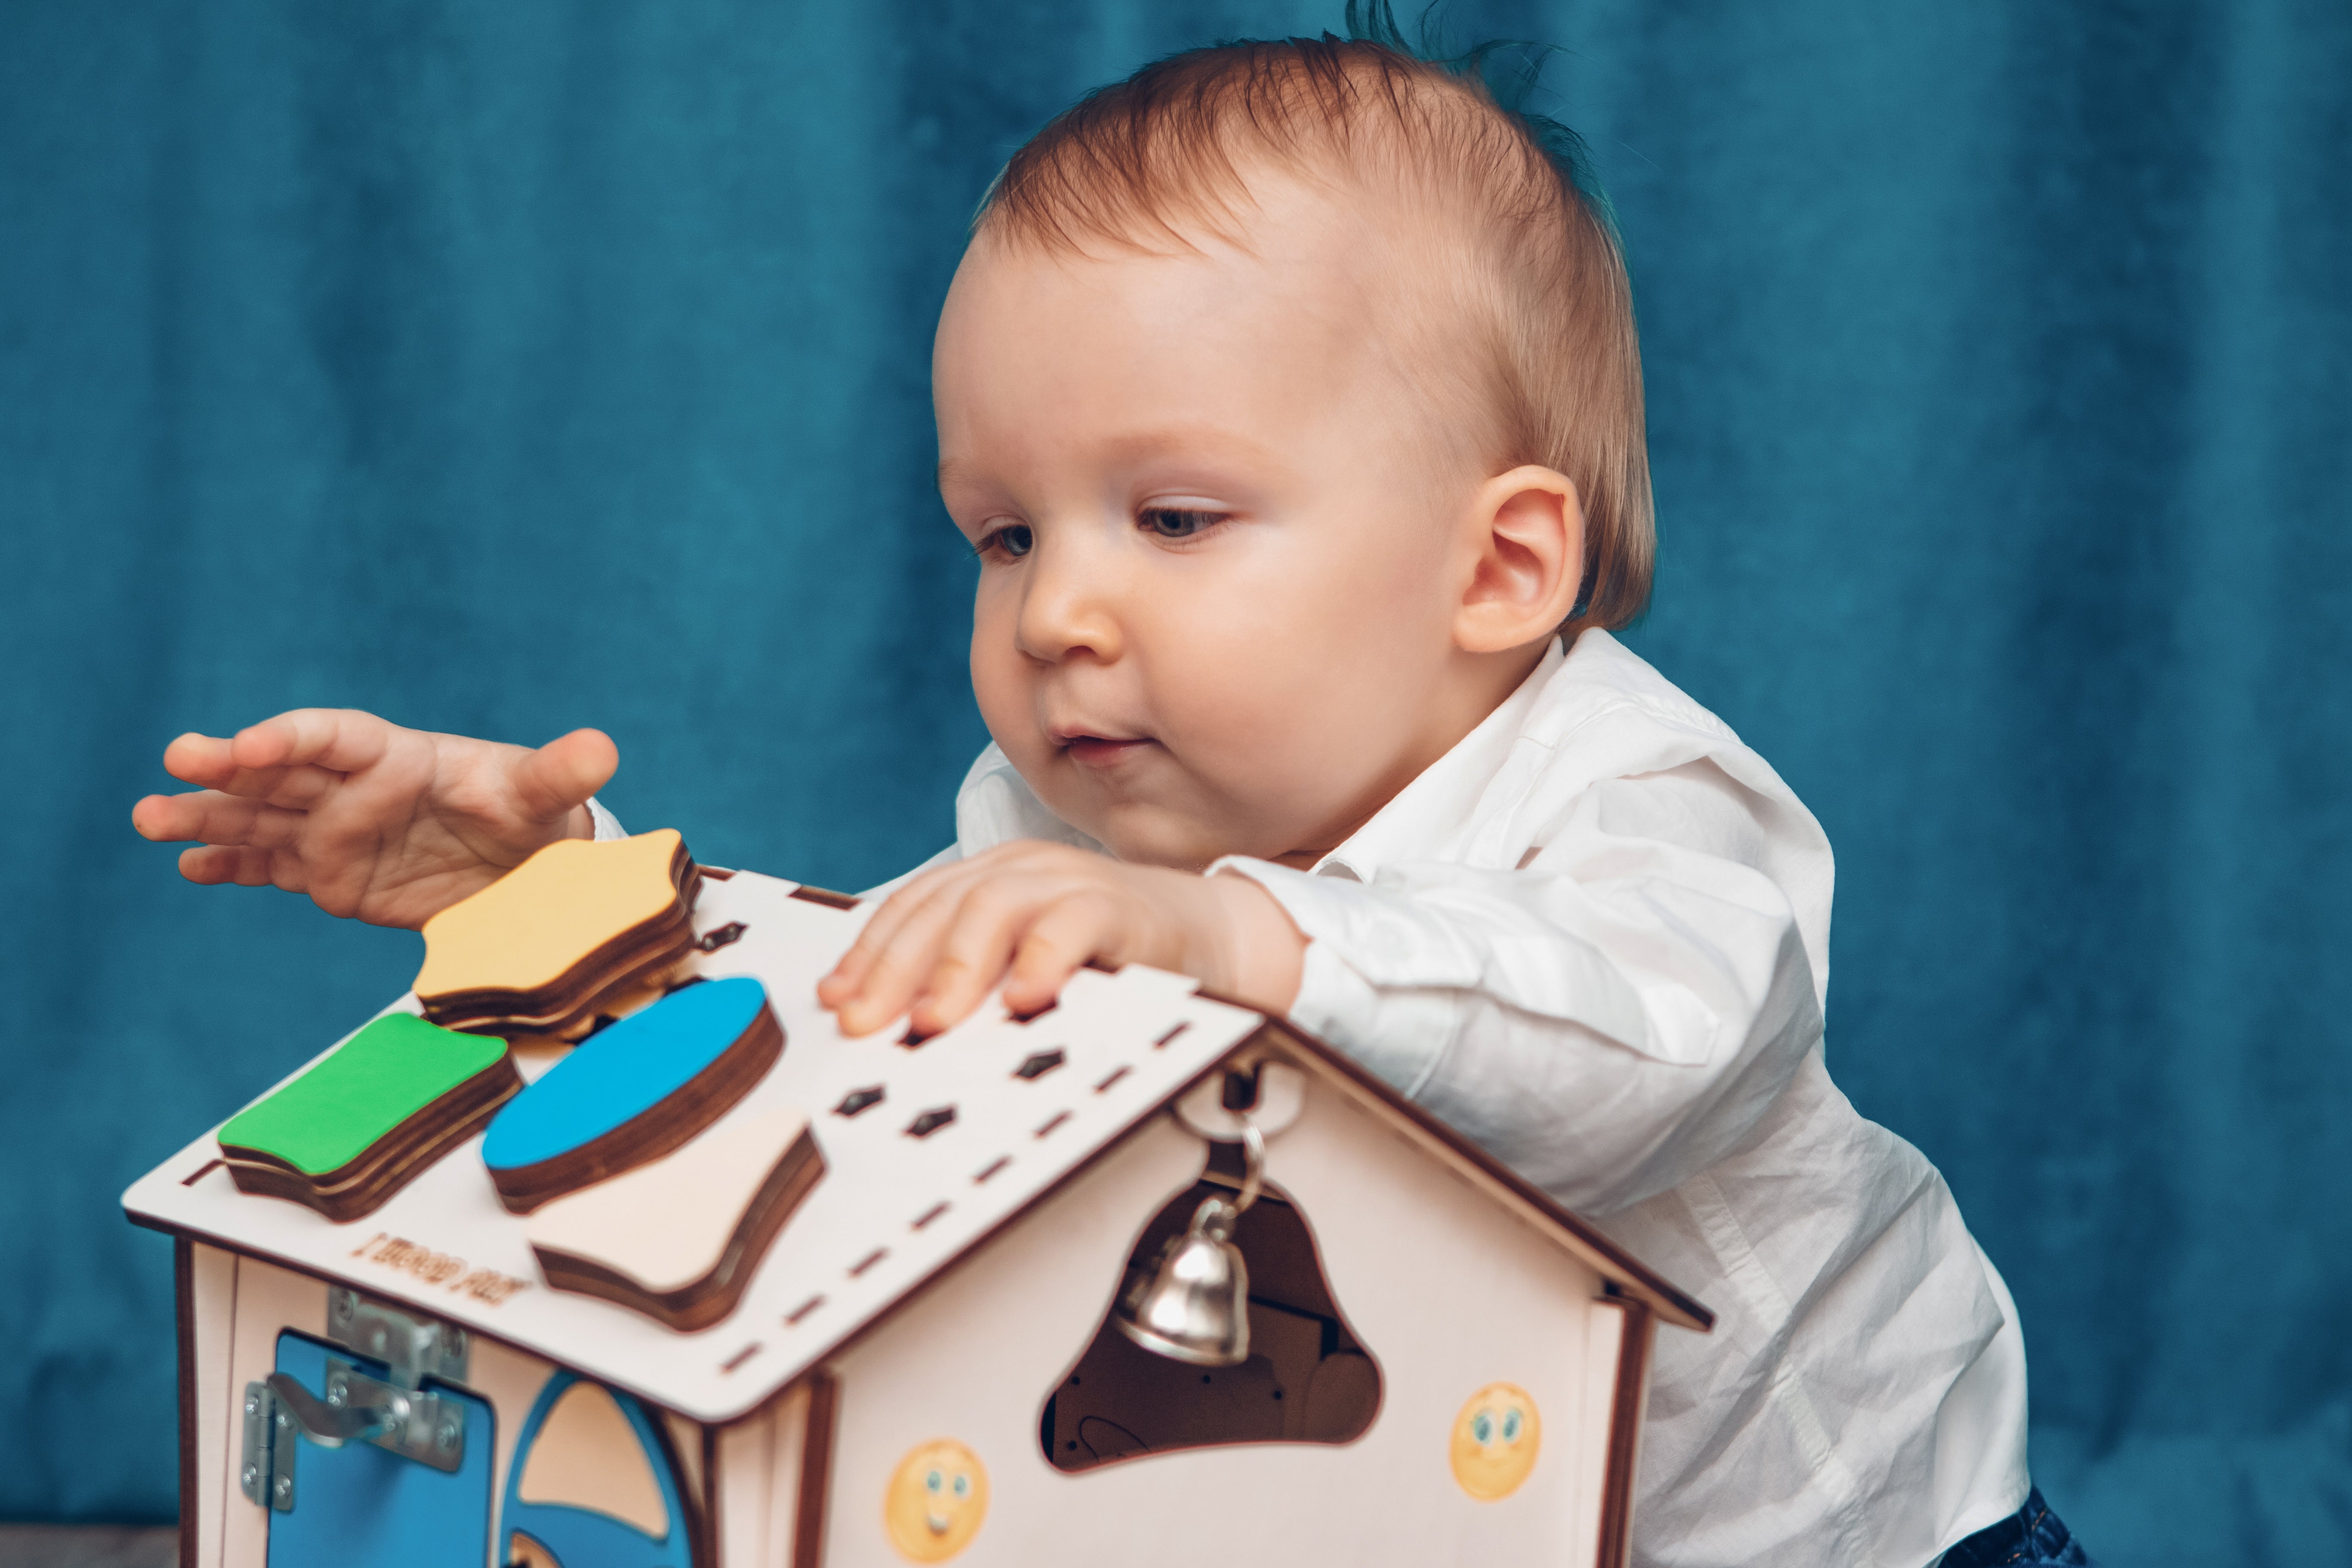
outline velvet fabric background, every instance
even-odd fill
[[[855,888],[895,873],[950,837],[951,789],[982,737],[961,669],[971,565],[931,492],[927,344],[969,211],[1001,159],[1075,93],[1187,44],[1336,26],[1338,5],[1191,0],[646,4],[15,1],[0,10],[0,760],[11,797],[0,906],[9,1010],[0,1094],[0,1518],[168,1519],[174,1507],[170,1246],[118,1213],[125,1184],[405,985],[418,939],[331,920],[293,896],[188,888],[126,822],[168,739],[308,703],[367,706],[410,724],[537,742],[583,722],[610,730],[625,761],[605,797],[632,826],[677,825],[703,858]],[[1753,742],[1822,816],[1841,855],[1830,1062],[1849,1094],[1938,1162],[2025,1314],[2039,1482],[2099,1554],[2117,1564],[2352,1562],[2352,13],[2337,0],[1708,5],[1595,0],[1457,6],[1456,30],[1557,42],[1552,108],[1590,137],[1626,233],[1644,331],[1664,566],[1638,648]]]

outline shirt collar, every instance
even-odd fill
[[[1345,876],[1369,884],[1383,867],[1402,860],[1450,857],[1459,849],[1474,829],[1477,807],[1519,736],[1549,682],[1566,659],[1562,644],[1556,638],[1517,689],[1469,733],[1395,795],[1344,842],[1320,858],[1310,869],[1318,874]]]

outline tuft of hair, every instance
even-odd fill
[[[1520,106],[1538,68],[1491,45],[1449,58],[1405,41],[1383,0],[1349,0],[1347,37],[1233,41],[1176,54],[1082,98],[1018,151],[997,177],[975,220],[975,233],[1053,252],[1085,254],[1089,245],[1187,250],[1202,234],[1245,247],[1253,171],[1337,184],[1432,216],[1440,241],[1413,268],[1419,286],[1438,289],[1444,308],[1432,344],[1454,369],[1431,386],[1437,418],[1469,416],[1476,455],[1497,473],[1524,463],[1550,467],[1574,481],[1586,515],[1586,558],[1580,604],[1563,631],[1625,626],[1640,614],[1651,590],[1655,542],[1638,344],[1630,284],[1613,221],[1574,132]]]

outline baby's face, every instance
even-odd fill
[[[982,238],[956,276],[937,337],[935,384],[944,502],[982,560],[970,658],[984,721],[1024,777],[1055,813],[1129,860],[1194,868],[1226,852],[1303,860],[1336,845],[1477,721],[1517,677],[1454,646],[1454,613],[1475,566],[1465,516],[1484,473],[1450,449],[1379,323],[1396,305],[1368,268],[1375,237],[1331,205],[1281,187],[1265,193],[1250,254],[1210,241],[1197,257],[1052,258]]]

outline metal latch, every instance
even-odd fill
[[[454,1472],[463,1465],[467,1411],[461,1402],[423,1390],[425,1377],[458,1384],[467,1376],[469,1344],[464,1330],[340,1287],[329,1291],[327,1338],[386,1367],[388,1377],[379,1380],[340,1356],[327,1359],[324,1399],[315,1396],[295,1377],[280,1372],[246,1386],[240,1487],[249,1500],[279,1512],[294,1507],[297,1435],[331,1449],[362,1440],[442,1471]]]
[[[466,1382],[470,1345],[465,1330],[406,1309],[362,1296],[357,1289],[336,1286],[329,1290],[326,1338],[362,1356],[386,1363],[388,1381],[402,1389],[417,1390],[427,1376],[455,1384]]]

